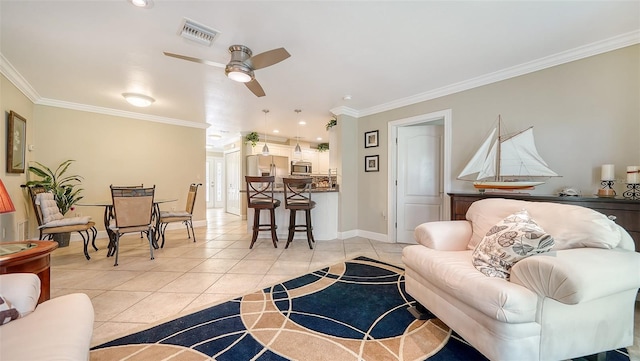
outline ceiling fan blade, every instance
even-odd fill
[[[270,66],[287,59],[291,55],[283,48],[279,48],[271,50],[253,56],[248,60],[251,64],[253,69],[255,70],[263,68]]]
[[[261,97],[266,95],[263,89],[259,83],[256,79],[254,79],[249,82],[245,83],[244,83],[249,90],[254,93],[257,97]]]
[[[164,55],[180,59],[194,62],[208,65],[216,67],[225,68],[226,64],[223,64],[207,60],[191,57],[167,52],[163,52]]]

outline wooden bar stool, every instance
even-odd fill
[[[312,231],[313,229],[311,219],[311,210],[315,207],[316,203],[311,200],[311,188],[312,178],[283,178],[284,185],[285,209],[289,209],[290,215],[287,244],[286,242],[285,250],[293,240],[295,232],[306,232],[308,242],[310,249],[314,249],[312,243],[315,242]],[[305,212],[305,216],[306,224],[296,224],[296,214],[299,210]]]
[[[274,186],[275,176],[245,176],[247,187],[247,206],[254,209],[253,234],[250,249],[254,246],[260,231],[270,231],[274,247],[277,248],[277,244],[278,240],[276,232],[277,227],[275,219],[275,209],[280,206],[281,202],[274,198]],[[260,224],[260,211],[264,209],[270,211],[270,223],[266,224]]]

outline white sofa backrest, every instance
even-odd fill
[[[610,220],[603,214],[588,208],[578,206],[547,202],[534,202],[497,198],[489,198],[474,202],[469,208],[466,215],[466,219],[472,222],[473,234],[468,248],[473,250],[490,229],[501,220],[515,212],[526,209],[537,224],[555,239],[553,250],[587,247],[596,248],[616,248],[625,235],[625,240],[623,246],[627,249],[630,237],[626,231]]]

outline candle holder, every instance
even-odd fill
[[[613,190],[614,181],[612,180],[602,180],[601,183],[602,188],[598,190],[597,195],[598,197],[611,198],[615,197],[616,193],[614,189]]]
[[[640,199],[640,183],[628,183],[627,186],[628,190],[623,193],[624,198],[631,199],[635,200]]]

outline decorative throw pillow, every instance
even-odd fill
[[[11,303],[5,298],[0,294],[0,325],[3,325],[7,323],[20,317],[20,315],[17,309],[12,307]]]
[[[509,280],[511,268],[519,261],[529,256],[550,251],[554,244],[554,239],[541,228],[530,216],[526,210],[522,210],[506,217],[490,229],[475,249],[472,255],[473,264],[476,268],[487,276],[503,278]]]

